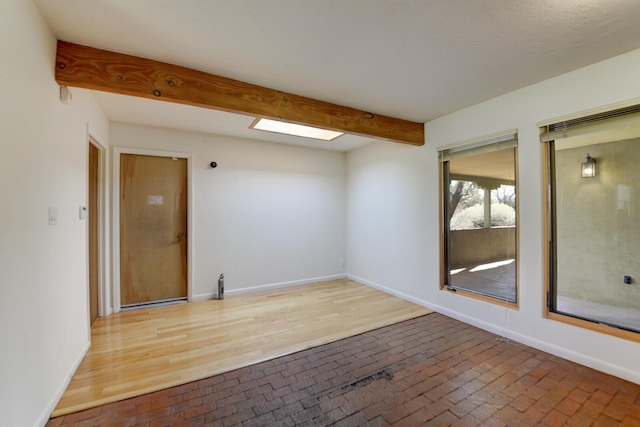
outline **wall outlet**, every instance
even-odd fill
[[[57,225],[57,221],[58,213],[57,207],[53,206],[49,206],[48,211],[48,224],[51,225]]]
[[[341,264],[342,266],[342,268],[346,268],[347,264],[347,263],[346,259],[343,259]]]

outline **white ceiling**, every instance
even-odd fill
[[[233,0],[34,0],[59,39],[90,46],[167,62],[279,90],[408,120],[423,122],[525,86],[640,47],[640,1],[629,0]],[[111,120],[137,123],[291,143],[300,143],[300,138],[285,138],[246,129],[252,118],[171,104],[100,93],[97,97]],[[346,151],[368,142],[367,138],[348,136],[320,146]]]

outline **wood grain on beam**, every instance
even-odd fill
[[[414,145],[424,145],[424,128],[423,124],[376,114],[279,91],[179,66],[65,42],[58,40],[55,77],[58,84],[160,100],[254,116],[279,119],[284,121],[315,126],[347,133],[384,139]]]

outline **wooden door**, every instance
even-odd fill
[[[187,159],[128,154],[121,154],[120,171],[120,268],[121,306],[133,305],[161,301],[187,298]]]
[[[90,323],[92,325],[98,316],[99,270],[98,249],[99,245],[98,236],[99,223],[98,206],[99,180],[98,169],[99,171],[99,149],[89,142],[88,177],[88,243],[89,273],[89,301]]]

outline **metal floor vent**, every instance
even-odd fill
[[[390,382],[393,378],[393,373],[387,368],[384,369],[379,371],[375,373],[365,377],[357,380],[342,387],[342,390],[352,389],[364,386],[374,381],[381,379],[385,379]]]

